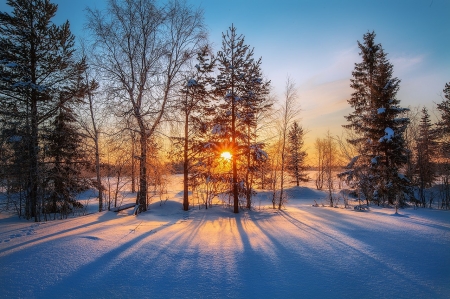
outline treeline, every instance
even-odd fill
[[[229,194],[229,203],[235,213],[241,208],[251,208],[256,188],[271,190],[273,207],[282,209],[287,197],[284,187],[288,182],[298,185],[308,180],[304,137],[306,133],[299,121],[300,110],[294,80],[287,79],[283,97],[277,99],[270,94],[270,81],[263,75],[261,58],[255,58],[253,50],[233,25],[222,35],[222,47],[215,53],[207,40],[202,11],[176,0],[165,3],[150,0],[130,1],[110,0],[105,11],[86,9],[89,38],[77,47],[68,22],[58,26],[52,22],[58,7],[47,0],[8,0],[12,13],[0,13],[0,183],[8,204],[21,216],[39,221],[54,217],[65,217],[79,204],[75,196],[89,187],[98,190],[98,211],[120,205],[119,192],[128,183],[141,212],[146,211],[151,200],[157,196],[161,199],[174,168],[183,173],[184,190],[183,209],[188,210],[194,198],[207,209],[219,193]],[[420,186],[419,201],[423,206],[427,201],[424,189],[445,177],[448,190],[448,136],[448,115],[449,88],[446,84],[445,99],[438,107],[442,120],[434,126],[428,121],[413,128],[407,109],[400,108],[396,96],[400,81],[392,76],[392,66],[372,33],[364,35],[364,43],[359,43],[363,62],[356,65],[352,81],[355,92],[349,102],[356,111],[347,117],[348,141],[328,135],[316,141],[318,155],[316,185],[318,189],[327,188],[333,206],[334,169],[342,160],[339,149],[352,161],[342,176],[367,203],[392,204],[414,201],[413,186]]]

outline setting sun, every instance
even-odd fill
[[[221,155],[221,157],[227,160],[230,160],[232,156],[231,153],[226,151],[227,152],[222,152]]]

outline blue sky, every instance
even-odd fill
[[[433,104],[442,100],[440,96],[446,82],[450,82],[450,0],[343,0],[339,1],[301,0],[294,1],[280,0],[275,1],[261,0],[186,0],[194,6],[203,8],[210,39],[216,52],[221,44],[221,34],[233,23],[239,32],[245,35],[247,44],[255,48],[255,56],[262,57],[262,66],[265,76],[272,81],[273,93],[281,98],[287,75],[297,83],[301,114],[302,124],[309,132],[308,137],[309,143],[329,129],[333,134],[338,134],[345,123],[344,115],[348,114],[351,110],[347,103],[352,91],[349,86],[354,63],[360,61],[356,40],[361,40],[364,33],[374,30],[377,35],[376,41],[381,43],[394,67],[394,75],[402,80],[398,96],[403,106],[427,105],[432,110]],[[55,20],[57,24],[66,19],[70,21],[73,33],[78,37],[84,34],[83,25],[85,18],[84,8],[88,6],[101,8],[105,7],[106,1],[94,0],[54,0],[60,6]],[[1,3],[0,10],[7,10],[6,4]]]

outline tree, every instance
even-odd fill
[[[229,29],[226,34],[222,34],[222,50],[217,53],[217,64],[219,73],[215,82],[215,93],[218,97],[218,101],[216,104],[216,110],[217,116],[214,121],[213,131],[220,136],[224,143],[230,143],[230,148],[228,149],[232,155],[231,161],[232,167],[232,191],[233,197],[234,213],[239,213],[239,194],[240,182],[245,182],[245,177],[238,177],[238,162],[247,156],[244,154],[251,150],[252,145],[249,146],[249,141],[248,128],[254,126],[255,116],[261,109],[267,109],[267,107],[260,105],[267,93],[270,82],[263,81],[261,74],[261,58],[255,61],[253,58],[253,50],[248,45],[244,44],[244,37],[236,33],[236,28],[232,25]],[[254,148],[257,152],[261,152],[259,147],[255,146]],[[242,168],[248,167],[249,162],[246,165],[241,163]],[[251,192],[251,190],[246,190],[246,192]]]
[[[426,207],[426,201],[424,193],[424,188],[431,187],[436,175],[433,161],[433,156],[438,151],[437,144],[437,137],[433,129],[427,109],[423,106],[421,120],[419,126],[419,136],[417,140],[416,150],[417,160],[416,172],[419,189],[419,199],[423,207]]]
[[[338,164],[337,147],[336,141],[333,138],[328,131],[325,137],[322,139],[323,151],[322,150],[323,156],[322,160],[323,162],[323,166],[324,180],[325,186],[328,191],[328,197],[330,202],[330,206],[334,208],[334,199],[332,193],[334,189],[334,181],[335,175],[333,175],[333,171]]]
[[[315,150],[316,150],[317,166],[317,172],[315,182],[316,188],[320,191],[323,187],[324,182],[325,178],[325,168],[324,164],[325,152],[325,147],[323,139],[319,138],[317,138],[314,144]]]
[[[305,171],[307,169],[305,160],[307,155],[306,151],[303,149],[304,143],[304,131],[302,127],[298,125],[298,124],[295,120],[288,133],[288,142],[287,165],[287,169],[289,173],[295,180],[298,187],[301,181],[308,181],[308,177]]]
[[[437,108],[440,113],[440,120],[436,123],[437,131],[439,135],[440,150],[441,154],[440,157],[441,159],[439,167],[442,184],[441,193],[442,201],[441,208],[450,209],[450,165],[449,161],[450,157],[450,83],[446,83],[444,90],[444,98],[441,103],[437,104]]]
[[[296,103],[297,97],[295,84],[289,77],[286,82],[285,90],[284,95],[284,100],[279,111],[280,115],[280,125],[279,129],[280,147],[280,188],[278,204],[278,209],[281,209],[284,203],[285,198],[284,189],[285,172],[287,159],[287,152],[286,148],[288,143],[288,132],[289,128],[295,120],[296,116],[300,113]]]
[[[442,138],[442,142],[444,153],[449,156],[450,150],[450,143],[449,139],[450,135],[450,81],[448,84],[447,82],[443,91],[444,93],[444,98],[442,102],[437,104],[437,108],[440,113],[440,119],[436,124]]]
[[[335,176],[332,171],[338,166],[339,159],[338,152],[338,145],[336,140],[331,135],[329,131],[328,131],[325,137],[316,139],[315,144],[317,159],[317,166],[316,185],[317,189],[321,189],[325,187],[328,192],[328,197],[331,207],[335,206],[334,205],[334,199],[332,193],[334,189],[334,182]]]
[[[48,175],[46,175],[45,186],[49,194],[49,198],[45,200],[44,211],[46,214],[59,212],[62,217],[66,217],[70,211],[71,205],[76,206],[75,195],[87,187],[81,177],[81,166],[86,163],[84,152],[81,146],[81,136],[76,125],[76,117],[72,108],[67,105],[61,104],[57,115],[49,129],[48,136],[46,142],[48,142],[48,149],[46,153],[46,158],[49,163]]]
[[[205,116],[205,112],[210,101],[209,91],[207,88],[212,82],[212,78],[210,74],[212,72],[214,65],[214,59],[209,59],[209,49],[206,45],[197,55],[197,63],[195,66],[196,71],[193,72],[186,81],[180,92],[181,108],[184,124],[183,149],[183,210],[187,211],[189,207],[188,186],[189,188],[189,171],[191,167],[190,162],[195,151],[189,141],[194,137],[192,136],[195,131],[196,126],[192,125],[192,122],[200,122],[200,118]]]
[[[141,212],[147,210],[148,200],[148,173],[147,168],[148,142],[155,134],[170,104],[173,94],[183,77],[181,73],[183,69],[195,55],[199,46],[205,38],[202,14],[200,10],[193,10],[180,1],[172,1],[167,5],[159,8],[154,0],[125,1],[111,0],[108,3],[108,15],[104,15],[100,11],[88,9],[88,26],[93,32],[98,52],[95,64],[104,74],[110,85],[110,93],[118,102],[116,106],[124,117],[132,116],[136,125],[140,148],[139,161],[139,188],[137,200]]]
[[[74,57],[74,37],[71,33],[68,21],[60,26],[54,25],[51,20],[55,15],[58,7],[47,0],[8,0],[7,4],[13,8],[12,14],[0,12],[0,54],[2,65],[2,75],[0,93],[1,111],[13,111],[14,116],[25,129],[22,136],[22,140],[26,140],[26,160],[29,176],[26,182],[26,191],[25,214],[28,219],[34,217],[36,222],[40,220],[40,211],[42,207],[42,187],[40,178],[43,163],[43,149],[40,145],[42,137],[40,132],[43,125],[52,118],[64,103],[68,103],[81,96],[84,89],[80,82],[82,74],[86,67],[84,60],[76,61]]]
[[[93,152],[94,156],[94,163],[96,179],[93,183],[98,192],[98,211],[101,212],[103,208],[103,198],[104,186],[102,185],[101,166],[100,147],[101,123],[101,116],[99,112],[103,107],[100,98],[98,76],[93,68],[87,68],[83,75],[83,83],[86,87],[85,96],[83,100],[83,104],[80,110],[80,115],[77,120],[81,128],[85,143],[88,149],[88,152]],[[86,57],[86,46],[83,40],[81,47],[82,56]]]
[[[343,127],[353,130],[357,136],[349,141],[359,149],[359,156],[354,166],[361,167],[360,172],[353,172],[351,177],[356,180],[358,185],[369,186],[365,180],[370,180],[370,190],[365,195],[377,203],[402,204],[408,193],[409,179],[399,172],[401,167],[406,163],[407,159],[403,134],[410,119],[400,116],[409,109],[399,107],[400,102],[396,97],[399,87],[400,80],[393,76],[393,65],[388,61],[387,56],[381,45],[375,43],[375,32],[365,33],[363,43],[358,42],[362,62],[355,64],[355,68],[352,73],[351,86],[354,91],[349,102],[354,111],[345,117],[349,123]]]

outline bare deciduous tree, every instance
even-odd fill
[[[280,188],[278,205],[278,209],[282,208],[285,196],[284,191],[285,170],[286,166],[286,157],[287,155],[286,150],[288,139],[288,132],[289,128],[296,118],[300,112],[297,102],[297,93],[295,83],[292,79],[288,77],[286,82],[284,94],[284,100],[279,111],[280,115],[280,127],[279,131],[280,141],[280,152],[281,156],[280,167]]]
[[[95,62],[96,67],[100,68],[108,81],[110,95],[117,101],[116,106],[122,116],[132,115],[136,124],[135,130],[139,138],[140,149],[139,160],[139,190],[137,198],[140,211],[146,211],[148,191],[147,162],[148,140],[154,136],[164,116],[172,98],[172,94],[180,79],[180,75],[188,61],[194,56],[198,47],[205,37],[203,29],[202,11],[192,9],[183,2],[174,0],[163,7],[158,7],[157,2],[150,0],[129,1],[109,0],[108,5],[107,15],[97,10],[88,9],[88,27],[93,33],[98,51]]]

